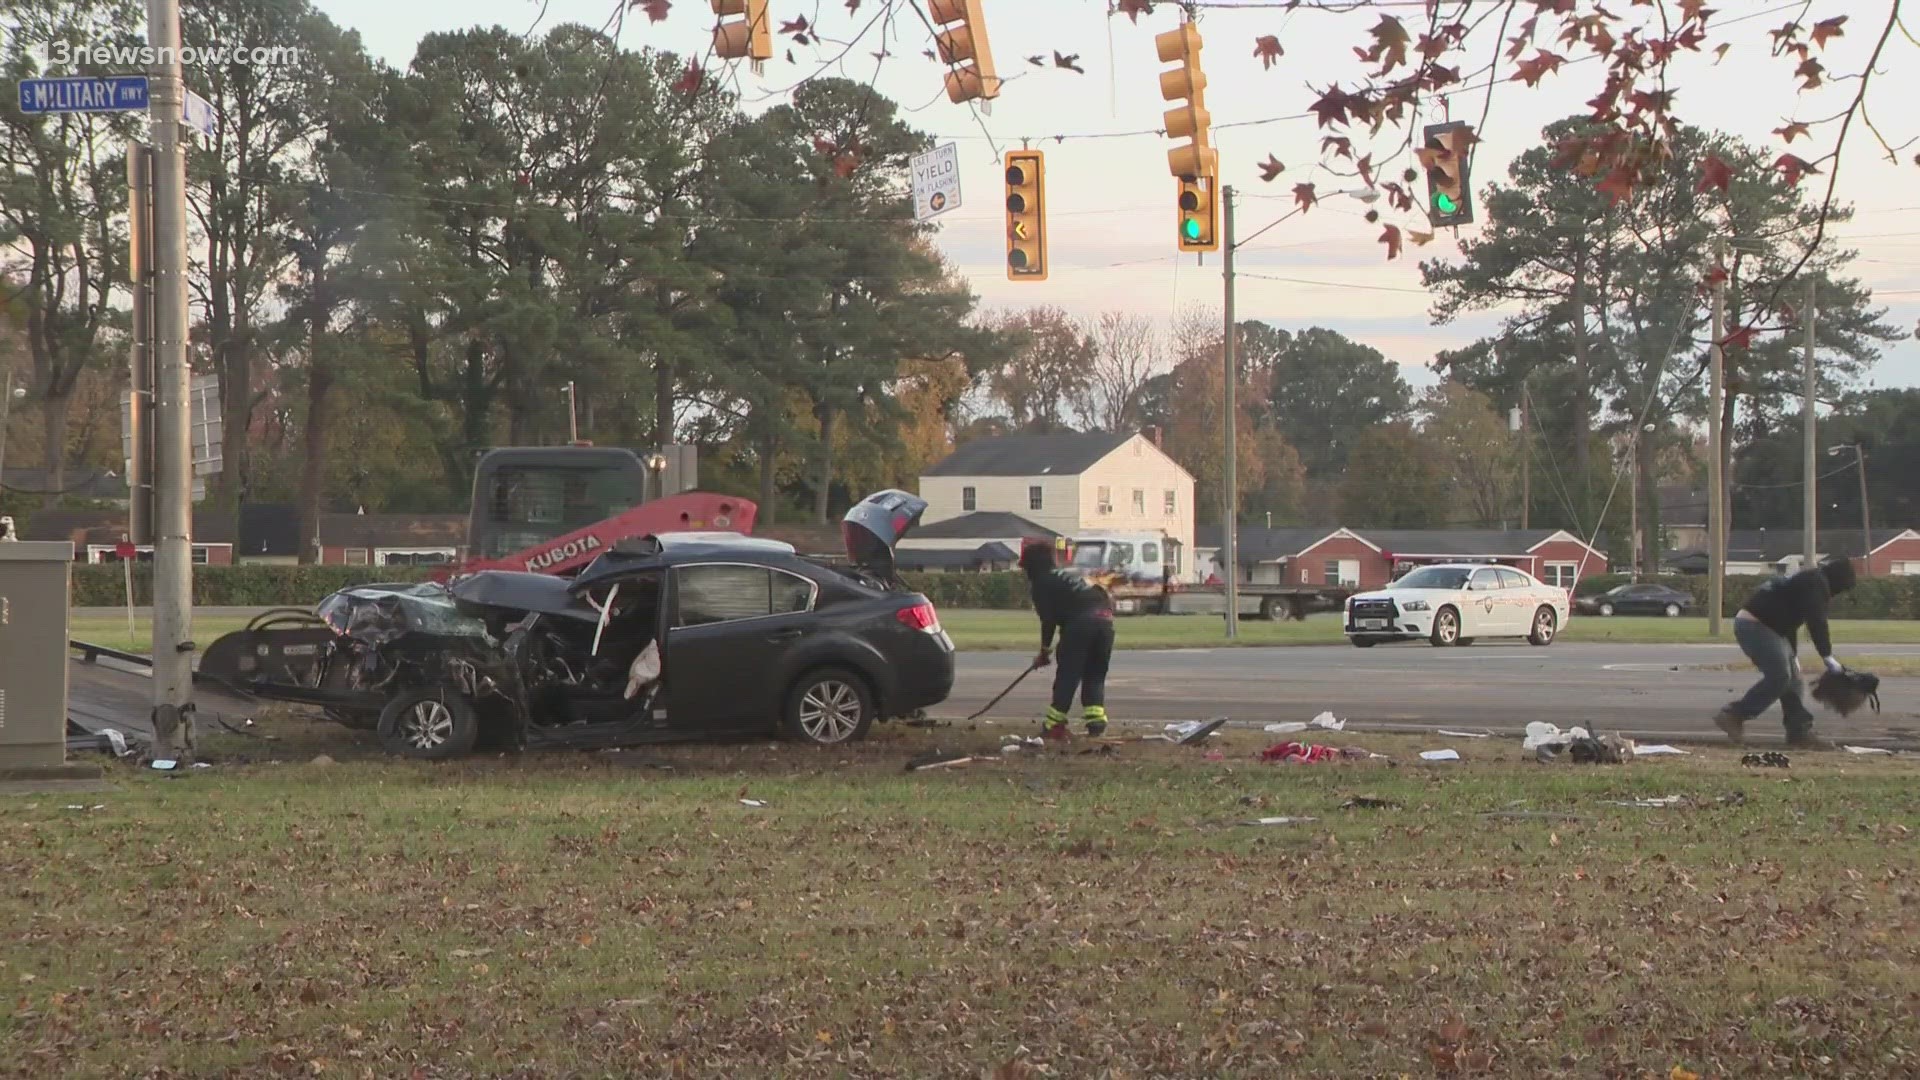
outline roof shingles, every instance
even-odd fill
[[[1022,434],[979,439],[962,445],[946,458],[929,468],[926,476],[1067,476],[1081,474],[1134,437],[1132,433],[1084,433]]]

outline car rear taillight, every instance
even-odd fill
[[[904,626],[931,634],[940,632],[940,626],[936,610],[930,602],[923,600],[919,603],[896,610],[896,617]]]

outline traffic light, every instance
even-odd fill
[[[1182,103],[1164,113],[1165,130],[1169,138],[1192,140],[1189,144],[1168,151],[1170,171],[1176,177],[1197,177],[1217,174],[1217,153],[1210,145],[1210,115],[1205,107],[1204,95],[1207,79],[1200,65],[1202,41],[1195,24],[1188,21],[1175,30],[1156,35],[1155,42],[1159,58],[1164,63],[1179,63],[1179,67],[1161,72],[1160,84],[1163,100]]]
[[[977,99],[991,100],[999,96],[1001,82],[996,73],[982,15],[981,0],[930,0],[932,21],[943,29],[936,32],[936,43],[941,61],[951,67],[944,82],[950,99],[955,104]]]
[[[1012,281],[1044,281],[1047,277],[1047,250],[1044,211],[1044,154],[1035,150],[1009,151],[1006,157],[1006,195],[1008,242],[1008,278]]]
[[[1428,192],[1428,214],[1434,227],[1467,225],[1474,221],[1470,187],[1471,146],[1475,139],[1471,127],[1463,121],[1425,126],[1424,147],[1415,153],[1426,173]]]
[[[710,0],[712,10],[722,19],[714,30],[713,49],[716,56],[726,59],[748,58],[757,63],[771,59],[773,50],[767,0]],[[729,22],[727,16],[742,16],[746,18]]]
[[[1198,176],[1182,177],[1178,180],[1177,245],[1182,252],[1196,252],[1217,250],[1217,177],[1211,173]]]

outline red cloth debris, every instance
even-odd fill
[[[1301,763],[1314,763],[1339,759],[1341,755],[1339,751],[1332,747],[1288,741],[1275,744],[1263,751],[1260,756],[1263,762]]]

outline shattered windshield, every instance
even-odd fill
[[[445,587],[436,584],[425,583],[411,586],[365,587],[341,591],[330,596],[319,605],[317,614],[339,633],[387,641],[402,633],[413,632],[456,637],[485,637],[487,632],[481,620],[459,613]]]
[[[1467,569],[1450,567],[1426,567],[1411,572],[1394,583],[1395,589],[1454,590],[1463,589],[1471,572]]]

